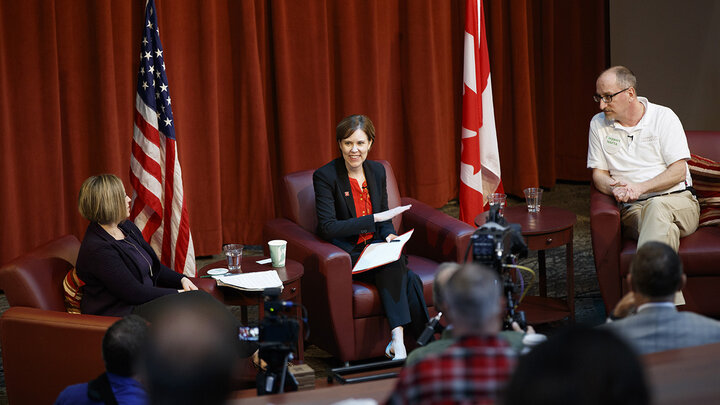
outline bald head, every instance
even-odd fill
[[[636,125],[643,116],[645,108],[638,98],[636,89],[637,81],[634,74],[627,68],[623,66],[614,66],[601,73],[596,82],[596,93],[595,100],[599,103],[599,107],[605,115],[606,120],[618,122],[621,126],[631,127]]]
[[[637,89],[637,81],[636,77],[632,71],[626,67],[617,65],[619,66],[614,66],[603,71],[598,78],[598,81],[602,80],[607,82],[616,84],[620,88],[626,88],[631,87]]]

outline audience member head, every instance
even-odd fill
[[[452,323],[457,336],[496,334],[501,328],[500,306],[501,296],[501,285],[495,272],[481,265],[473,263],[463,265],[450,276],[443,290],[443,299],[449,313],[449,318]]]
[[[226,310],[206,301],[185,300],[173,302],[175,305],[167,307],[155,317],[151,326],[149,343],[145,358],[144,380],[146,383],[151,404],[171,404],[176,405],[189,404],[224,404],[231,389],[231,380],[238,365],[239,353],[238,331],[236,322],[228,315]]]
[[[103,225],[121,222],[129,216],[129,198],[126,194],[122,181],[116,176],[112,174],[100,174],[102,175],[92,176],[85,180],[82,185],[79,192],[78,207],[80,212],[83,217],[92,222],[96,222]]]
[[[457,270],[461,267],[458,263],[452,262],[444,262],[439,265],[434,275],[433,288],[433,302],[435,309],[439,312],[447,312],[446,305],[443,296],[443,292],[446,284],[449,279],[454,273]]]
[[[635,352],[623,341],[609,330],[577,326],[562,331],[532,349],[528,354],[521,357],[505,393],[504,405],[524,405],[528,404],[543,405],[649,405],[649,395],[642,366]]]
[[[672,301],[675,293],[685,284],[685,277],[682,268],[682,263],[678,254],[668,245],[660,242],[652,241],[644,244],[638,249],[630,265],[630,281],[634,292],[641,294],[653,301]]]
[[[148,325],[144,319],[136,315],[129,315],[117,321],[109,327],[104,336],[102,342],[102,353],[105,365],[106,371],[118,375],[126,377],[134,376],[138,370],[138,367],[148,335]]]
[[[339,144],[344,139],[349,138],[356,130],[361,130],[367,134],[368,139],[372,144],[375,139],[375,128],[370,118],[364,115],[352,115],[342,119],[338,124],[336,128],[336,140]]]

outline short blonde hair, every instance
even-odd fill
[[[118,223],[127,218],[127,208],[125,200],[126,194],[122,181],[116,176],[112,174],[100,174],[102,175],[92,176],[85,180],[82,185],[79,192],[78,207],[80,214],[89,221],[103,224]]]

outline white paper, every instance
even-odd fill
[[[674,303],[676,306],[685,305],[686,303],[682,291],[677,291],[674,297]]]
[[[255,272],[236,274],[228,276],[223,276],[213,277],[217,280],[217,284],[221,286],[227,286],[247,291],[262,291],[266,288],[283,287],[283,283],[275,270],[268,270],[270,271]]]
[[[268,258],[266,259],[257,260],[256,262],[258,264],[267,264],[272,262],[271,258]]]
[[[362,253],[352,271],[353,273],[360,272],[380,266],[395,261],[399,259],[403,248],[414,232],[414,229],[399,236],[391,242],[374,243],[367,246]]]

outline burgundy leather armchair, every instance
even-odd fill
[[[595,264],[601,292],[608,314],[629,288],[626,279],[631,261],[637,246],[636,241],[622,238],[619,208],[614,199],[592,187],[590,213],[592,242]],[[720,319],[720,232],[720,226],[701,227],[694,233],[680,240],[679,252],[687,278],[687,283],[683,292],[687,304],[678,308],[696,312]],[[720,162],[720,132],[686,131],[690,152]]]
[[[345,251],[323,240],[316,235],[317,221],[311,169],[286,175],[283,180],[283,218],[272,219],[265,224],[263,233],[265,240],[283,239],[288,241],[287,256],[305,265],[302,281],[302,301],[307,309],[310,331],[308,341],[327,351],[343,362],[382,356],[391,333],[375,286],[353,281],[351,275],[351,258]],[[409,260],[409,268],[419,275],[423,282],[425,299],[432,317],[432,280],[439,261],[462,261],[472,234],[475,228],[449,216],[415,199],[400,197],[394,173],[388,162],[382,161],[387,173],[388,203],[390,207],[412,204],[412,208],[393,220],[394,227],[400,234],[414,228],[414,234],[403,250]]]
[[[11,307],[0,316],[0,340],[7,392],[10,403],[25,404],[38,404],[53,403],[60,391],[68,385],[92,380],[105,370],[101,350],[102,338],[107,328],[119,318],[113,317],[66,313],[62,283],[65,276],[74,266],[80,246],[78,239],[71,235],[66,235],[41,246],[1,267],[0,272],[0,287],[5,293]],[[192,279],[197,286],[217,297],[222,297],[211,279]]]

